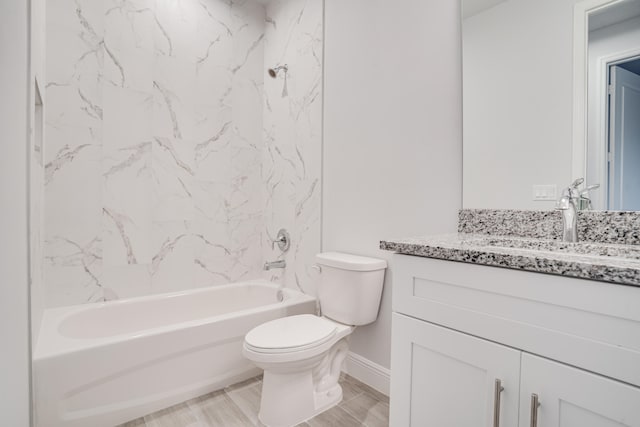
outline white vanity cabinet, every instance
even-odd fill
[[[640,388],[633,386],[543,358],[524,353],[522,353],[520,392],[520,426],[530,427],[533,407],[533,396],[537,395],[540,400],[540,405],[537,409],[537,426],[544,427],[603,427],[640,426]]]
[[[518,421],[520,351],[402,315],[394,313],[393,320],[392,413],[391,426],[494,427],[494,401],[499,408],[500,426],[516,426]],[[496,393],[496,387],[504,388],[503,392]]]
[[[391,405],[390,426],[395,427],[415,426],[420,427],[579,427],[640,426],[640,288],[533,273],[401,255],[396,255],[394,262]]]

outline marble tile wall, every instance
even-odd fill
[[[45,171],[45,262],[46,306],[51,307],[166,292],[261,277],[263,260],[275,258],[267,241],[281,226],[290,229],[293,238],[287,273],[268,277],[310,289],[309,266],[319,247],[320,208],[322,8],[321,0],[295,0],[275,7],[267,13],[258,3],[210,0],[49,0],[47,10],[47,88]],[[265,77],[270,62],[289,62],[288,97],[282,98],[283,80]]]
[[[250,3],[243,5],[217,0],[49,0],[47,10],[47,149],[45,155],[46,304],[50,307],[172,291],[259,277],[261,262],[262,198],[261,165],[264,11]]]
[[[321,249],[321,210],[323,54],[323,12],[324,2],[320,0],[276,0],[267,8],[267,22],[265,34],[265,61],[267,68],[286,64],[289,68],[286,78],[282,73],[275,79],[265,76],[264,99],[264,149],[262,179],[266,195],[264,208],[266,225],[263,234],[264,258],[271,260],[284,258],[289,266],[284,270],[271,270],[267,276],[272,280],[283,280],[286,286],[299,288],[310,294],[315,294],[315,283],[313,266],[315,254]],[[271,242],[280,228],[285,228],[291,233],[292,248],[285,254],[271,248]]]

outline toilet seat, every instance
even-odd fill
[[[285,317],[267,322],[251,330],[245,337],[245,348],[253,352],[271,354],[292,353],[317,348],[334,339],[338,330],[338,325],[328,319],[308,314]]]

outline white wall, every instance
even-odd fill
[[[45,27],[46,7],[45,0],[31,0],[31,76],[30,80],[31,90],[29,103],[30,107],[30,147],[29,151],[30,209],[30,254],[31,258],[30,267],[31,289],[30,302],[31,306],[32,346],[36,344],[42,316],[44,309],[44,284],[43,280],[44,246],[44,226],[43,221],[44,199],[44,166],[43,162],[44,120],[42,109],[40,115],[36,115],[36,97],[35,82],[38,81],[42,107],[46,104],[45,81]],[[35,124],[40,121],[40,125]]]
[[[556,184],[560,190],[571,182],[573,82],[573,7],[578,0],[510,0],[465,20],[463,26],[464,58],[464,208],[552,209],[555,201],[538,202],[532,201],[532,186],[536,184]]]
[[[325,90],[323,225],[323,250],[348,252],[391,259],[391,254],[378,250],[379,239],[456,231],[457,212],[461,205],[461,93],[460,12],[459,2],[448,0],[396,0],[327,0],[325,15]],[[378,322],[357,329],[351,339],[351,351],[384,367],[390,367],[391,291],[393,285],[393,264],[388,271]]]
[[[0,91],[2,98],[0,105],[0,120],[2,155],[0,159],[0,204],[2,211],[0,225],[0,299],[0,340],[2,347],[0,358],[2,369],[0,384],[0,426],[27,427],[30,422],[30,378],[28,274],[28,212],[27,208],[28,186],[27,171],[29,76],[29,2],[23,1],[0,2],[0,56],[2,63],[0,70]]]
[[[640,52],[640,18],[635,18],[591,32],[589,36],[588,81],[588,126],[587,167],[589,184],[600,183],[603,189],[593,192],[592,197],[595,209],[606,209],[606,187],[607,183],[606,148],[606,84],[607,75],[602,60],[613,55],[629,54],[631,51]]]

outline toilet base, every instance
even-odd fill
[[[259,415],[259,419],[266,427],[293,427],[327,410],[341,402],[342,398],[342,388],[337,384],[332,389],[322,392],[314,392],[310,373],[295,375],[271,375],[265,371],[262,389],[262,397]]]
[[[341,340],[322,359],[306,369],[295,372],[285,372],[277,369],[271,370],[267,368],[264,372],[259,420],[267,427],[293,427],[335,406],[341,402],[343,396],[342,389],[338,382],[340,375],[340,369],[346,357],[348,346],[346,340]]]

